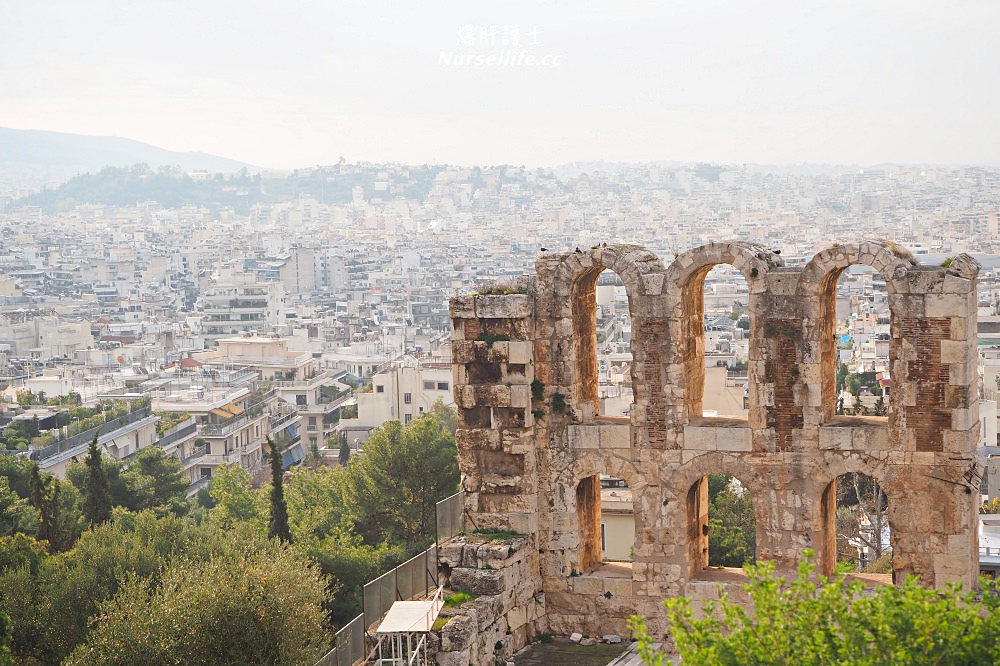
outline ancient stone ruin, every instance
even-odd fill
[[[535,270],[506,294],[460,296],[451,300],[455,397],[459,414],[458,446],[469,528],[505,528],[527,536],[508,549],[517,566],[506,570],[501,557],[479,574],[490,595],[500,598],[491,612],[520,644],[541,631],[627,634],[626,619],[635,612],[649,616],[653,630],[662,629],[662,599],[682,595],[701,599],[717,594],[717,583],[707,579],[707,478],[712,472],[734,475],[753,496],[757,558],[773,560],[780,572],[797,566],[807,548],[815,552],[819,570],[830,573],[835,565],[835,479],[845,472],[863,472],[877,480],[888,495],[894,578],[917,573],[925,584],[974,583],[978,572],[976,449],[979,431],[976,341],[976,261],[962,254],[938,266],[919,266],[906,251],[884,241],[835,246],[818,254],[805,267],[785,267],[781,258],[759,244],[734,242],[709,244],[678,255],[667,265],[643,247],[622,245],[539,255]],[[891,321],[889,352],[892,384],[887,417],[835,416],[835,302],[838,276],[852,264],[868,264],[886,280]],[[707,272],[717,264],[731,264],[743,274],[749,287],[750,333],[748,419],[703,417],[704,341],[703,283]],[[633,325],[631,378],[635,400],[629,418],[597,417],[595,283],[604,269],[612,269],[626,285]],[[635,525],[631,569],[609,571],[601,560],[600,480],[601,473],[626,480],[632,491]],[[452,546],[451,565],[478,567],[460,543]]]

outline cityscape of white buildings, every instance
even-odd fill
[[[833,243],[874,236],[895,241],[929,264],[966,251],[980,260],[980,321],[984,408],[983,444],[996,444],[995,394],[1000,388],[1000,169],[924,167],[768,169],[748,166],[652,165],[597,171],[590,165],[551,169],[435,167],[422,185],[405,165],[342,164],[298,171],[339,191],[344,178],[354,179],[347,198],[290,193],[283,202],[212,208],[192,203],[170,209],[152,200],[126,206],[77,204],[52,212],[14,202],[22,192],[0,191],[0,385],[6,388],[5,422],[19,416],[18,389],[53,396],[77,393],[83,402],[144,397],[152,403],[130,421],[131,447],[106,434],[108,452],[125,459],[141,446],[158,445],[183,462],[196,491],[224,463],[261,471],[268,437],[283,449],[288,465],[315,451],[335,457],[341,440],[360,448],[370,429],[390,419],[415,419],[439,400],[451,404],[449,297],[532,271],[537,252],[612,243],[638,243],[657,253],[665,263],[682,250],[712,241],[738,239],[764,243],[794,266]],[[732,267],[719,266],[706,279],[706,409],[721,415],[740,414],[747,379],[739,371],[747,356],[746,283]],[[884,287],[873,273],[857,266],[843,275],[838,286],[839,360],[856,373],[874,373],[880,388],[892,388],[888,368],[889,323]],[[599,375],[602,414],[626,416],[631,404],[628,299],[619,280],[606,272],[597,287]],[[27,453],[57,473],[81,442],[53,443],[51,436]],[[876,409],[877,395],[844,395],[847,408]]]

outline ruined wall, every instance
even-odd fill
[[[978,570],[974,452],[979,430],[975,343],[977,263],[962,254],[941,267],[917,266],[902,249],[878,241],[824,250],[803,268],[784,267],[780,257],[752,243],[714,243],[679,255],[667,266],[641,246],[620,246],[538,255],[535,274],[522,280],[522,294],[452,298],[456,400],[460,419],[458,438],[467,512],[477,527],[505,527],[526,535],[538,558],[525,583],[545,592],[547,624],[552,632],[627,633],[625,622],[633,612],[648,614],[655,629],[661,626],[661,599],[682,594],[704,597],[715,587],[699,580],[707,547],[705,476],[714,472],[736,476],[751,493],[757,528],[757,558],[773,560],[780,571],[796,566],[806,548],[816,551],[821,570],[831,571],[835,560],[834,480],[845,472],[863,472],[879,480],[888,497],[895,575],[918,574],[926,584],[973,583]],[[858,263],[870,265],[886,279],[891,317],[890,360],[893,384],[887,418],[834,416],[834,291],[841,270]],[[750,291],[749,418],[704,418],[700,412],[703,386],[703,280],[709,269],[720,263],[731,264],[744,274]],[[626,285],[633,324],[632,377],[635,402],[629,419],[596,417],[593,286],[602,270],[613,269]],[[586,479],[602,473],[625,479],[632,490],[636,525],[631,572],[611,571],[593,559],[595,537]]]

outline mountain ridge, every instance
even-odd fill
[[[29,129],[14,129],[0,126],[0,168],[8,170],[23,167],[42,168],[63,173],[66,179],[80,173],[95,172],[109,166],[124,167],[142,163],[154,168],[162,166],[179,167],[186,171],[208,171],[212,173],[235,173],[244,168],[252,172],[259,172],[261,167],[224,157],[201,152],[182,152],[169,150],[131,139],[114,136],[97,136]]]

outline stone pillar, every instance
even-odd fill
[[[467,512],[474,524],[470,528],[496,527],[510,529],[523,534],[537,533],[537,467],[531,392],[534,378],[532,298],[527,294],[514,293],[502,295],[478,295],[452,298],[450,304],[454,332],[453,343],[454,390],[460,425],[456,433]]]

